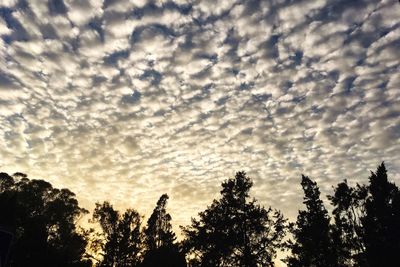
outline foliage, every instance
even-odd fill
[[[42,180],[29,180],[25,174],[17,173],[12,177],[4,173],[0,173],[0,206],[2,218],[1,223],[11,231],[15,236],[10,255],[10,266],[57,266],[64,267],[79,266],[90,266],[90,262],[84,259],[85,248],[87,243],[85,236],[81,234],[76,226],[77,219],[88,212],[84,209],[80,208],[74,194],[67,189],[54,189],[51,184]]]
[[[367,186],[363,185],[358,185],[355,187],[350,187],[345,179],[344,182],[339,183],[334,190],[334,195],[328,197],[333,207],[334,225],[332,226],[335,236],[335,241],[336,250],[338,253],[338,261],[345,266],[366,266],[365,257],[365,247],[363,239],[364,230],[360,219],[365,215],[365,203],[368,192]]]
[[[381,266],[396,266],[397,258],[396,252],[400,250],[400,195],[398,187],[394,184],[388,181],[387,172],[383,162],[377,169],[375,173],[371,172],[368,185],[357,185],[353,187],[348,186],[347,181],[338,184],[334,191],[334,195],[329,197],[334,208],[333,212],[335,221],[334,227],[338,235],[336,246],[341,259],[348,259],[345,261],[346,266],[374,267]]]
[[[185,256],[182,252],[180,252],[177,246],[164,246],[157,249],[153,250],[147,252],[142,263],[139,267],[153,267],[157,266],[170,267],[187,267],[186,263]]]
[[[186,262],[184,254],[179,251],[178,245],[174,243],[176,239],[175,233],[173,232],[171,222],[171,217],[169,213],[167,213],[166,208],[168,198],[169,198],[167,194],[163,194],[157,202],[156,206],[153,211],[147,222],[147,226],[144,230],[146,247],[146,253],[143,261],[141,267],[163,266],[168,267],[186,267]]]
[[[368,195],[365,204],[365,216],[361,217],[362,225],[364,229],[364,241],[366,258],[369,267],[388,266],[394,266],[398,264],[398,256],[397,254],[400,250],[400,193],[398,188],[395,184],[388,181],[386,166],[382,163],[377,169],[376,173],[372,172],[369,179],[370,183],[368,187]]]
[[[221,198],[213,201],[212,205],[208,207],[205,211],[199,213],[199,219],[192,219],[192,225],[183,228],[183,232],[186,237],[183,244],[189,258],[191,258],[191,266],[241,266],[245,267],[256,266],[272,266],[274,257],[278,248],[280,248],[281,241],[284,236],[286,228],[286,222],[281,213],[270,208],[266,209],[257,204],[255,200],[249,200],[249,191],[253,184],[250,178],[243,172],[238,172],[233,179],[229,179],[222,183]]]
[[[16,173],[12,176],[0,172],[0,230],[14,234],[9,257],[9,267],[39,266],[46,267],[90,267],[92,259],[98,267],[152,267],[156,266],[175,267],[186,267],[186,257],[192,267],[237,266],[245,267],[272,266],[277,250],[288,248],[291,252],[285,260],[289,267],[376,267],[397,265],[397,253],[400,249],[400,189],[388,179],[386,167],[383,162],[370,176],[368,184],[351,186],[345,180],[334,187],[333,195],[328,196],[333,208],[331,219],[321,199],[318,184],[306,176],[302,176],[301,185],[304,192],[304,210],[300,210],[295,224],[289,224],[279,211],[260,206],[255,199],[249,198],[253,182],[244,172],[238,172],[234,177],[223,182],[220,198],[215,200],[188,226],[182,228],[185,239],[180,244],[176,240],[176,236],[172,229],[170,214],[166,210],[168,195],[164,194],[159,199],[145,227],[141,226],[142,218],[136,210],[129,209],[122,213],[114,209],[109,202],[97,203],[92,215],[92,222],[97,222],[102,232],[92,229],[83,229],[77,225],[80,218],[89,212],[79,206],[74,193],[66,189],[56,189],[48,182],[41,180],[30,180],[24,173]],[[2,261],[7,253],[8,243],[0,243],[0,256]],[[289,241],[283,240],[289,230],[291,236]]]
[[[132,266],[138,266],[141,260],[143,249],[141,227],[141,217],[138,212],[130,208],[121,215],[110,203],[105,202],[102,204],[97,203],[93,215],[93,221],[99,223],[103,232],[103,236],[104,242],[101,247],[102,250],[101,255],[104,257],[95,265],[98,266],[105,267],[112,266],[117,267]]]
[[[148,250],[155,250],[161,247],[172,246],[176,238],[175,234],[172,230],[171,220],[171,216],[166,211],[166,207],[168,198],[169,198],[167,194],[163,194],[158,201],[155,208],[152,213],[147,222],[147,226],[144,231],[146,240],[146,245]]]
[[[289,242],[289,247],[291,250],[291,255],[287,257],[286,261],[289,267],[308,267],[312,266],[317,267],[321,267],[340,266],[339,261],[335,252],[334,246],[328,213],[320,197],[320,192],[317,184],[308,177],[303,175],[301,183],[304,193],[304,202],[306,210],[301,210],[299,212],[295,226],[292,231],[294,242]]]

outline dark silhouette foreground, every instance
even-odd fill
[[[98,229],[81,229],[78,222],[88,211],[79,206],[74,193],[66,189],[54,189],[49,182],[41,180],[29,180],[25,174],[17,173],[11,176],[0,172],[0,266],[21,267],[31,266],[52,267],[86,267],[90,266],[113,267],[213,267],[238,266],[243,267],[274,266],[274,259],[278,250],[288,250],[288,256],[284,261],[291,267],[392,267],[399,266],[398,254],[400,250],[400,189],[388,179],[385,166],[383,162],[370,176],[367,184],[351,186],[345,180],[334,187],[333,192],[328,198],[333,208],[331,217],[321,200],[318,184],[303,174],[301,183],[304,193],[304,209],[300,210],[296,222],[290,224],[278,210],[263,207],[250,197],[250,190],[253,184],[245,172],[238,172],[234,177],[223,182],[220,198],[215,200],[187,226],[182,228],[184,240],[178,242],[172,228],[170,215],[167,211],[168,194],[161,196],[146,224],[142,226],[143,218],[134,208],[122,212],[115,210],[109,202],[97,203],[92,215],[92,222],[98,224]]]

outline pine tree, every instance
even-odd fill
[[[369,179],[370,183],[368,188],[369,192],[365,206],[366,215],[361,219],[364,230],[364,239],[366,250],[366,256],[369,267],[388,266],[394,266],[398,265],[398,254],[400,250],[400,195],[398,187],[395,184],[388,181],[386,166],[382,163],[377,169],[376,173],[371,172],[371,175]]]
[[[146,248],[146,252],[141,267],[152,267],[156,266],[173,267],[186,267],[186,262],[184,254],[180,251],[178,246],[175,242],[176,236],[172,229],[170,214],[166,211],[167,202],[169,198],[167,194],[163,194],[157,202],[156,206],[148,220],[146,228],[144,229]]]
[[[327,211],[320,197],[320,192],[317,184],[308,177],[303,175],[301,183],[304,193],[304,202],[306,209],[299,212],[295,226],[292,231],[294,242],[289,242],[289,247],[291,250],[291,254],[286,260],[289,267],[329,267],[338,266],[338,259],[331,239],[332,237],[330,225],[330,219]]]
[[[148,220],[146,228],[144,232],[145,233],[147,249],[150,250],[154,250],[164,246],[172,246],[172,245],[176,238],[175,234],[172,230],[171,220],[171,216],[166,212],[166,208],[167,202],[169,198],[167,194],[163,194],[157,202],[156,206]]]

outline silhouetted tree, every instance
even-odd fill
[[[291,250],[291,255],[287,257],[286,261],[289,267],[327,267],[340,266],[340,264],[332,239],[330,224],[330,219],[327,211],[320,197],[320,192],[317,184],[308,177],[303,175],[301,183],[304,193],[304,203],[307,209],[299,211],[296,223],[292,231],[294,242],[289,242],[289,247]]]
[[[0,173],[0,266],[6,266],[8,261],[8,257],[15,232],[15,213],[16,199],[14,190],[10,190],[14,184],[14,179],[6,173]]]
[[[15,232],[15,220],[16,196],[15,187],[14,189],[15,182],[13,178],[6,173],[0,173],[0,227],[5,230],[11,232]]]
[[[164,246],[159,248],[155,250],[148,251],[145,256],[143,261],[141,267],[155,267],[159,266],[166,267],[187,267],[184,253],[180,252],[177,246],[175,245],[170,247]]]
[[[148,220],[147,226],[144,230],[146,247],[146,253],[141,267],[163,266],[168,267],[185,267],[186,265],[184,254],[179,251],[178,245],[174,243],[176,239],[175,233],[173,232],[171,222],[171,216],[167,213],[166,208],[167,202],[169,198],[167,194],[163,194],[158,201],[154,210]]]
[[[111,266],[115,267],[136,266],[141,262],[142,253],[143,249],[141,229],[141,217],[138,212],[132,209],[128,209],[121,216],[118,211],[114,209],[110,203],[106,202],[102,204],[97,203],[93,215],[93,221],[99,223],[102,229],[104,236],[104,241],[101,254],[103,257],[100,262],[97,263],[96,266],[107,267]]]
[[[255,199],[249,201],[249,192],[253,184],[250,178],[243,172],[238,172],[233,179],[229,179],[222,183],[221,198],[213,201],[212,205],[208,207],[205,211],[199,213],[199,220],[192,219],[192,225],[182,228],[183,232],[186,237],[183,244],[186,251],[191,259],[191,266],[239,266],[243,267],[264,266],[273,266],[273,259],[276,254],[276,250],[281,247],[281,241],[285,234],[286,226],[286,221],[280,212],[270,208],[266,209],[257,204]]]
[[[365,204],[365,215],[361,219],[364,230],[364,238],[366,259],[369,267],[388,266],[396,266],[399,264],[400,240],[400,195],[398,187],[395,184],[388,181],[386,166],[382,163],[377,169],[376,173],[371,172],[369,179],[368,194]]]
[[[172,229],[171,220],[171,216],[166,211],[166,207],[168,199],[169,198],[167,194],[163,194],[157,202],[156,206],[152,213],[147,222],[147,226],[144,231],[145,235],[146,245],[148,250],[154,250],[164,246],[172,246],[173,242],[175,241],[176,237]]]
[[[334,196],[328,196],[331,202],[333,207],[334,222],[333,229],[335,249],[338,254],[338,259],[342,266],[366,266],[365,251],[365,247],[363,239],[364,230],[360,219],[365,216],[365,203],[368,192],[368,188],[363,185],[358,185],[355,187],[350,187],[346,180],[338,184],[334,190]]]
[[[79,207],[74,193],[66,189],[54,189],[51,184],[42,180],[29,180],[25,174],[17,173],[12,177],[4,173],[0,173],[0,197],[1,223],[10,229],[15,235],[10,254],[10,266],[58,266],[62,267],[83,266],[90,266],[90,262],[83,259],[87,242],[84,235],[80,233],[76,226],[76,222],[82,215],[87,213],[87,211]]]
[[[339,237],[336,241],[336,247],[341,259],[347,258],[347,266],[373,267],[380,266],[395,266],[397,263],[397,252],[400,251],[400,195],[399,190],[396,185],[388,181],[387,172],[383,162],[378,168],[375,174],[372,172],[369,178],[369,185],[358,185],[355,187],[349,187],[346,181],[339,183],[335,189],[334,195],[329,197],[334,207],[333,211],[335,222],[334,228]]]
[[[3,266],[8,250],[11,233],[13,237],[8,266],[15,267],[35,266],[48,267],[88,267],[92,265],[85,246],[102,257],[92,257],[98,267],[186,267],[185,252],[192,267],[237,266],[243,267],[272,266],[277,249],[283,248],[282,241],[289,227],[293,240],[289,240],[285,246],[292,252],[285,260],[289,267],[365,267],[398,266],[397,254],[400,249],[400,189],[393,183],[388,181],[386,166],[382,163],[370,176],[368,185],[349,186],[346,180],[335,187],[333,196],[327,196],[333,207],[334,224],[330,224],[330,217],[320,197],[320,192],[316,183],[303,174],[301,183],[304,195],[305,210],[300,210],[296,222],[290,226],[279,211],[265,208],[259,205],[255,199],[250,199],[249,193],[253,183],[245,172],[237,172],[235,177],[222,182],[221,197],[200,213],[198,219],[192,219],[191,225],[182,228],[186,240],[177,244],[175,234],[172,229],[171,218],[166,209],[168,198],[167,193],[161,196],[148,220],[145,228],[141,229],[141,216],[131,208],[121,214],[109,203],[96,204],[92,219],[100,225],[102,232],[98,232],[93,229],[85,230],[76,226],[79,219],[89,212],[79,207],[74,193],[66,189],[56,189],[48,182],[41,180],[30,180],[24,173],[16,173],[12,176],[0,172],[0,266]]]

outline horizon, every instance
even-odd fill
[[[35,196],[33,195],[36,190],[38,190],[39,195],[44,193],[43,198],[44,199],[41,200],[49,202],[46,204],[51,206],[50,202],[56,201],[58,201],[54,199],[51,193],[49,194],[50,191],[55,190],[54,193],[59,192],[58,189],[63,189],[54,187],[50,184],[49,183],[50,188],[53,188],[48,191],[49,189],[46,190],[39,194],[40,190],[43,190],[43,186],[44,184],[39,183],[32,187],[32,183],[30,186],[29,184],[36,181],[45,181],[47,185],[47,183],[46,179],[37,180],[37,179],[32,178],[25,174],[19,172],[15,173],[10,177],[7,173],[1,172],[2,176],[1,187],[2,189],[0,193],[1,199],[0,204],[2,211],[6,213],[10,211],[6,202],[13,198],[15,200],[19,198],[18,197],[14,198],[13,197],[11,198],[7,197],[7,194],[14,191],[14,193],[18,192],[22,195],[28,193],[29,196],[33,198],[37,198],[38,195]],[[386,176],[386,172],[387,170],[384,164],[384,162],[382,162],[378,167],[376,171],[371,171],[370,174],[369,179],[364,179],[369,182],[369,186],[367,183],[358,183],[353,187],[349,190],[356,190],[352,192],[359,192],[355,195],[352,194],[353,201],[357,201],[357,198],[359,197],[364,193],[361,193],[363,190],[362,188],[369,190],[369,194],[375,195],[378,191],[373,191],[371,186],[373,184],[371,179],[374,179],[375,181],[374,185],[377,186],[377,182],[382,184],[379,185],[381,186],[385,186],[381,190],[394,190],[392,195],[387,195],[388,198],[393,198],[393,201],[399,201],[394,196],[400,192],[398,188],[395,183],[392,183],[391,175]],[[108,200],[103,200],[105,201],[99,201],[96,205],[96,210],[82,211],[81,210],[82,214],[76,214],[76,219],[78,220],[73,223],[77,226],[82,226],[84,230],[85,229],[91,231],[95,231],[94,233],[100,234],[101,233],[105,234],[104,233],[105,229],[104,229],[102,224],[99,224],[98,218],[94,219],[98,205],[101,206],[107,204],[111,204],[111,209],[113,209],[119,214],[118,218],[122,219],[125,215],[128,210],[124,210],[114,209],[116,207],[113,207],[113,203]],[[336,204],[332,204],[332,199],[329,200],[331,204],[326,205],[327,203],[324,204],[324,202],[322,198],[321,206],[322,210],[318,209],[315,209],[322,212],[326,211],[326,217],[328,224],[329,222],[330,227],[334,227],[334,226],[337,222],[337,218],[332,216],[334,215],[338,215],[334,210],[332,211],[330,207],[331,205],[335,205],[335,209],[342,209]],[[284,260],[287,260],[292,254],[286,250],[289,249],[283,245],[275,252],[277,253],[273,259],[272,263],[273,261],[274,266],[280,267],[283,266],[287,266],[287,262],[284,262]],[[187,242],[187,238],[190,238],[187,234],[186,230],[182,228],[178,232],[176,228],[173,224],[173,219],[172,221],[170,216],[168,220],[167,218],[168,223],[172,223],[170,225],[173,235],[177,238],[176,240],[177,244],[184,244],[184,242]],[[298,227],[299,225],[299,218],[303,216],[308,213],[312,212],[312,205],[307,204],[306,208],[303,204],[302,206],[298,211],[298,215],[296,221],[291,218],[285,217],[285,214],[282,214],[279,210],[273,209],[281,214],[286,222],[285,224],[288,223],[296,223]],[[302,183],[305,181],[310,181],[311,185],[314,183],[315,187],[317,191],[317,199],[320,199],[319,190],[318,185],[315,183],[308,177],[304,175],[302,175],[302,182],[301,184],[304,195],[303,196],[303,200],[307,200],[309,202],[312,198],[313,194],[310,195],[310,191],[307,191],[307,186],[304,186],[308,183],[304,184]],[[5,216],[0,224],[1,228],[0,234],[1,233],[6,233],[7,236],[12,235],[13,235],[13,229],[12,231],[13,226],[9,224],[12,219],[13,215],[9,213],[10,217],[6,216]],[[140,219],[139,218],[139,223],[138,225],[140,229],[144,235],[148,235],[149,234],[145,232],[149,229],[149,224],[151,224],[151,218],[148,218],[139,212],[138,215]],[[228,180],[232,182],[233,180],[235,185],[236,186],[240,188],[244,184],[240,182],[239,183],[237,179],[242,179],[237,177],[246,177],[246,173],[244,172],[237,172],[234,177],[229,178],[229,179],[224,181],[221,185],[224,189],[230,188],[226,183]],[[97,253],[101,253],[101,249],[100,252],[97,247],[97,249],[93,251],[91,250],[91,246],[87,246],[86,249],[87,253],[90,253],[87,255],[91,255],[92,259],[98,259],[96,260],[103,258]],[[212,201],[212,206],[216,203],[220,203],[219,206],[220,204],[225,202],[221,202],[222,199],[225,198],[225,201],[232,201],[227,199],[226,196],[226,190],[225,193],[224,194],[222,190],[219,194],[221,195]],[[338,198],[337,197],[344,193],[343,192],[338,195],[339,187],[340,183],[336,185],[331,185],[333,190],[334,188],[335,190],[336,191],[329,195],[332,196],[330,197],[335,196],[337,202]],[[248,207],[252,206],[251,202],[255,200],[252,195],[250,190],[250,194],[244,197],[246,198],[243,199],[249,199],[244,201],[249,203],[246,204],[251,206]],[[161,218],[157,216],[153,217],[155,213],[159,207],[160,200],[159,200],[155,206],[152,214],[153,220],[156,218],[160,219]],[[10,186],[7,181],[7,177],[14,180],[16,183],[16,187]],[[95,236],[90,235],[86,237],[88,241],[95,242],[96,242],[96,240]],[[192,224],[192,226],[186,225],[185,224],[185,228],[189,227],[193,227],[193,220],[197,220],[201,219],[197,216],[191,218]],[[292,239],[294,237],[289,235],[295,233],[296,232],[289,233],[284,231],[285,237],[286,238]],[[395,212],[397,205],[396,207],[396,203],[392,203],[388,200],[389,202],[387,203],[391,203],[388,207],[392,208],[393,206]],[[249,190],[254,185],[251,178],[247,176],[247,180],[248,178],[250,182],[249,185]],[[361,212],[362,215],[363,212],[361,207],[357,206],[359,204],[354,204],[356,205],[352,208],[360,209],[361,208],[361,211],[359,210],[356,212]],[[5,235],[1,236],[1,242],[4,242],[4,241],[9,242],[10,239],[7,237],[5,241],[3,236]],[[160,199],[162,198],[166,199],[167,203],[169,199],[168,195],[164,194]],[[241,194],[236,191],[231,189],[227,190],[234,194]],[[211,205],[207,205],[205,209],[209,212],[213,209],[210,209]],[[71,196],[74,198],[76,197],[78,200],[79,198],[80,197],[72,192]],[[166,205],[163,207],[167,209],[163,211],[168,213],[168,203],[167,205]],[[261,204],[261,208],[265,210],[264,211],[268,210],[268,207],[265,207]],[[135,212],[136,208],[134,207],[129,207],[129,210],[133,210]],[[102,236],[101,239],[110,237],[107,233],[106,236]],[[348,184],[346,179],[344,180],[342,184]],[[345,198],[340,201],[345,201],[345,203],[349,200]],[[257,201],[254,203],[257,205],[252,207],[257,207],[260,203],[259,204]],[[20,180],[24,178],[28,178],[29,179],[25,179],[25,183]],[[370,197],[369,201],[370,201],[373,200],[372,202],[377,201],[372,199],[375,199]],[[234,208],[236,209],[239,207],[235,206],[231,206],[230,208]],[[355,214],[353,209],[350,214]],[[93,261],[90,266],[98,266],[96,265],[91,265],[94,264]],[[15,205],[20,205],[22,204],[17,204],[18,200],[15,203]],[[185,233],[183,233],[185,237],[183,239],[182,232],[182,231]],[[269,228],[268,232],[273,229],[274,228]],[[339,199],[346,195],[346,194],[339,197]],[[75,207],[79,207],[77,202]],[[341,210],[339,214],[343,212],[345,210]],[[366,194],[365,196],[360,198],[362,199],[366,197]],[[37,201],[36,204],[32,204],[37,206],[38,202]],[[249,215],[250,217],[252,213],[250,211]],[[1,258],[0,260],[4,261],[4,258]],[[243,192],[243,188],[239,191]],[[225,227],[225,225],[221,225],[219,226]],[[154,267],[156,266],[150,265],[150,267]],[[62,201],[66,201],[67,198],[66,198]],[[307,215],[310,216],[315,216],[315,214],[313,215]],[[4,257],[4,252],[2,252],[3,257]],[[231,203],[227,205],[231,205],[234,203]],[[59,210],[59,212],[64,212],[61,210]],[[12,202],[8,202],[9,205]],[[364,223],[362,227],[365,227]],[[215,225],[211,226],[215,228]],[[315,239],[314,242],[318,242]],[[121,223],[119,220],[118,224]],[[286,225],[284,228],[289,226]],[[29,187],[31,187],[32,188],[30,190]],[[21,209],[21,206],[18,208]],[[91,221],[91,220],[95,220],[96,221]],[[355,197],[357,195],[359,196],[357,197]],[[47,206],[48,210],[49,206]],[[251,219],[248,221],[252,221]],[[84,213],[89,212],[86,214]],[[269,222],[273,222],[273,219],[272,221]],[[318,224],[317,222],[316,227]],[[360,217],[357,218],[360,219]],[[274,222],[277,223],[277,221]],[[348,185],[351,186],[353,185]],[[12,191],[7,191],[10,190]],[[34,191],[29,191],[32,190]],[[302,203],[304,204],[305,202]],[[253,212],[255,211],[254,209]],[[331,214],[333,215],[328,215]],[[300,224],[301,226],[301,221]],[[375,224],[374,227],[376,226]],[[394,226],[396,225],[391,225]],[[180,225],[179,228],[181,227]],[[331,228],[334,229],[336,228]],[[337,228],[340,229],[342,228]],[[1,244],[4,245],[3,243]],[[191,254],[186,254],[189,255]]]

